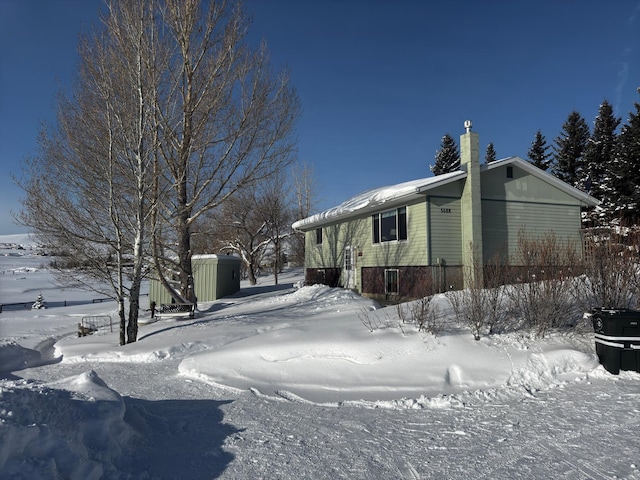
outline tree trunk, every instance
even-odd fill
[[[125,345],[126,343],[126,337],[125,333],[126,329],[126,322],[125,311],[124,298],[121,296],[118,300],[118,311],[120,322],[119,338],[119,342],[120,346]]]
[[[280,265],[279,258],[280,260],[280,247],[279,242],[275,242],[275,250],[274,271],[274,281],[275,285],[278,285],[278,276]]]
[[[248,267],[248,272],[249,280],[251,285],[255,285],[257,284],[257,280],[254,266],[252,262],[249,262]]]
[[[129,306],[129,315],[127,329],[127,343],[132,343],[137,342],[139,309],[140,287],[140,280],[138,279],[131,286]]]
[[[179,203],[181,210],[178,227],[178,254],[180,274],[180,294],[187,302],[196,303],[192,264],[191,238],[186,182],[182,182],[179,186]]]

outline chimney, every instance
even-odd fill
[[[471,131],[472,122],[468,120],[464,122],[465,133],[460,136],[461,169],[467,173],[461,199],[461,207],[462,255],[464,271],[464,288],[477,287],[483,287],[483,258],[481,190],[479,152],[479,137],[477,133]]]

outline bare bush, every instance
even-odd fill
[[[367,308],[363,307],[358,314],[358,317],[361,322],[370,332],[374,332],[376,330],[386,328],[391,328],[393,325],[391,320],[389,316],[385,311],[382,316],[376,311],[372,311]]]
[[[489,334],[493,334],[503,330],[506,326],[506,320],[508,316],[506,306],[504,300],[504,286],[507,282],[506,267],[501,261],[498,255],[484,265],[484,282],[487,312],[486,312],[485,323]]]
[[[395,306],[397,315],[403,324],[414,324],[418,331],[431,333],[435,335],[441,331],[442,327],[442,323],[438,314],[437,307],[432,302],[433,296],[427,296],[411,302],[405,303],[400,303]]]
[[[431,297],[424,297],[415,301],[410,304],[412,318],[418,329],[418,331],[422,331],[427,329],[428,325],[430,309]]]
[[[588,311],[593,307],[622,308],[637,308],[640,289],[640,272],[638,268],[638,259],[640,240],[640,232],[634,229],[620,228],[604,228],[588,231],[585,235],[585,242],[584,274],[575,281],[573,290],[576,300],[582,307],[584,311]]]
[[[468,287],[464,290],[448,292],[447,296],[451,304],[458,322],[470,328],[475,340],[479,340],[485,330],[492,334],[503,321],[506,316],[502,304],[501,287],[504,282],[504,268],[497,257],[486,265],[481,266],[478,256],[474,254],[473,246],[470,245],[471,253],[473,261],[471,266],[465,268],[465,283]]]
[[[550,328],[575,323],[579,315],[570,293],[571,279],[575,274],[573,266],[578,263],[576,250],[569,242],[562,244],[551,231],[539,238],[528,238],[524,231],[520,231],[518,241],[518,254],[521,267],[518,281],[508,289],[511,305],[527,326],[534,329],[538,336],[543,337]]]
[[[470,328],[475,340],[481,339],[481,333],[484,326],[484,296],[481,294],[483,289],[464,289],[466,290],[453,291],[448,293],[448,297],[453,308],[457,321],[462,324]]]

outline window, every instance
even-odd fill
[[[345,248],[344,257],[344,266],[345,270],[351,270],[353,267],[353,259],[352,257],[353,251],[352,247],[347,247]]]
[[[322,244],[323,240],[322,235],[322,228],[317,228],[316,231],[316,244],[318,245]]]
[[[506,174],[507,178],[513,178],[513,167],[511,166],[507,166],[506,169]]]
[[[396,209],[372,215],[372,233],[373,243],[388,242],[388,241],[407,240],[407,216],[406,207],[401,207]]]
[[[385,269],[385,294],[398,294],[398,269]]]

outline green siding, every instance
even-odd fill
[[[240,271],[241,261],[238,257],[222,255],[195,255],[192,259],[196,299],[200,302],[208,302],[235,293],[240,290]],[[172,303],[171,297],[158,280],[151,278],[149,288],[149,301],[155,301],[158,305]]]
[[[196,291],[196,298],[200,301],[212,301],[225,296],[230,295],[236,292],[240,289],[240,267],[241,261],[238,257],[223,255],[211,256],[206,255],[202,256],[194,256],[192,263],[194,272],[194,279]]]
[[[429,233],[429,248],[430,264],[434,265],[442,262],[447,265],[460,265],[462,260],[461,229],[461,202],[459,198],[441,197],[428,197],[430,226]]]
[[[434,197],[450,197],[459,198],[461,197],[464,184],[464,181],[460,180],[454,182],[431,189],[429,191],[428,195]]]
[[[490,200],[483,200],[482,204],[483,218],[484,256],[486,262],[497,255],[503,257],[507,253],[511,262],[517,264],[518,242],[518,236],[521,230],[530,238],[536,238],[552,231],[561,242],[571,241],[575,247],[579,248],[581,244],[580,225],[580,207],[576,205],[563,205],[543,203],[531,203]]]
[[[433,188],[423,197],[404,204],[395,201],[360,216],[323,226],[323,244],[317,246],[315,227],[306,232],[306,267],[311,269],[344,268],[344,247],[356,247],[354,255],[357,288],[362,291],[361,269],[367,267],[416,267],[436,265],[440,262],[448,266],[461,266],[463,261],[461,197],[464,181],[460,180]],[[485,263],[498,253],[514,262],[518,247],[518,235],[523,230],[530,237],[540,236],[553,231],[560,242],[572,241],[579,252],[581,245],[580,202],[573,196],[541,178],[537,178],[515,164],[510,164],[513,170],[513,178],[507,178],[507,165],[481,171],[482,251]],[[400,207],[407,206],[407,240],[373,244],[371,215]]]
[[[380,213],[402,206],[407,206],[407,240],[387,242],[373,244],[372,227],[372,212],[340,223],[323,226],[323,241],[321,245],[316,245],[316,232],[315,228],[306,232],[305,236],[306,248],[305,268],[344,268],[344,251],[347,246],[357,247],[354,259],[357,272],[363,267],[409,265],[427,265],[427,224],[426,205],[424,200],[420,199],[411,203],[391,206],[386,206],[374,213]],[[359,289],[361,289],[361,276],[357,273],[356,282]]]
[[[580,207],[575,197],[513,165],[513,178],[507,178],[507,165],[484,172],[482,179],[482,192],[483,232],[484,246],[483,253],[485,261],[497,255],[508,256],[511,262],[517,262],[518,236],[520,231],[524,231],[527,236],[534,238],[553,231],[561,242],[572,241],[577,249],[581,247],[580,226],[581,228]]]
[[[424,200],[407,205],[407,241],[382,242],[374,245],[372,239],[371,215],[368,219],[369,240],[366,248],[363,252],[363,257],[360,266],[370,266],[425,265],[427,261],[426,240],[426,210]],[[381,212],[389,209],[385,207]]]
[[[158,305],[171,303],[171,297],[167,291],[163,287],[159,280],[152,278],[149,283],[149,303],[154,302]]]
[[[519,168],[515,165],[511,165],[513,172],[513,178],[507,178],[507,166],[503,166],[487,171],[482,174],[482,200],[503,200],[512,201],[557,204],[565,204],[574,205],[578,203],[576,199],[567,193]]]

